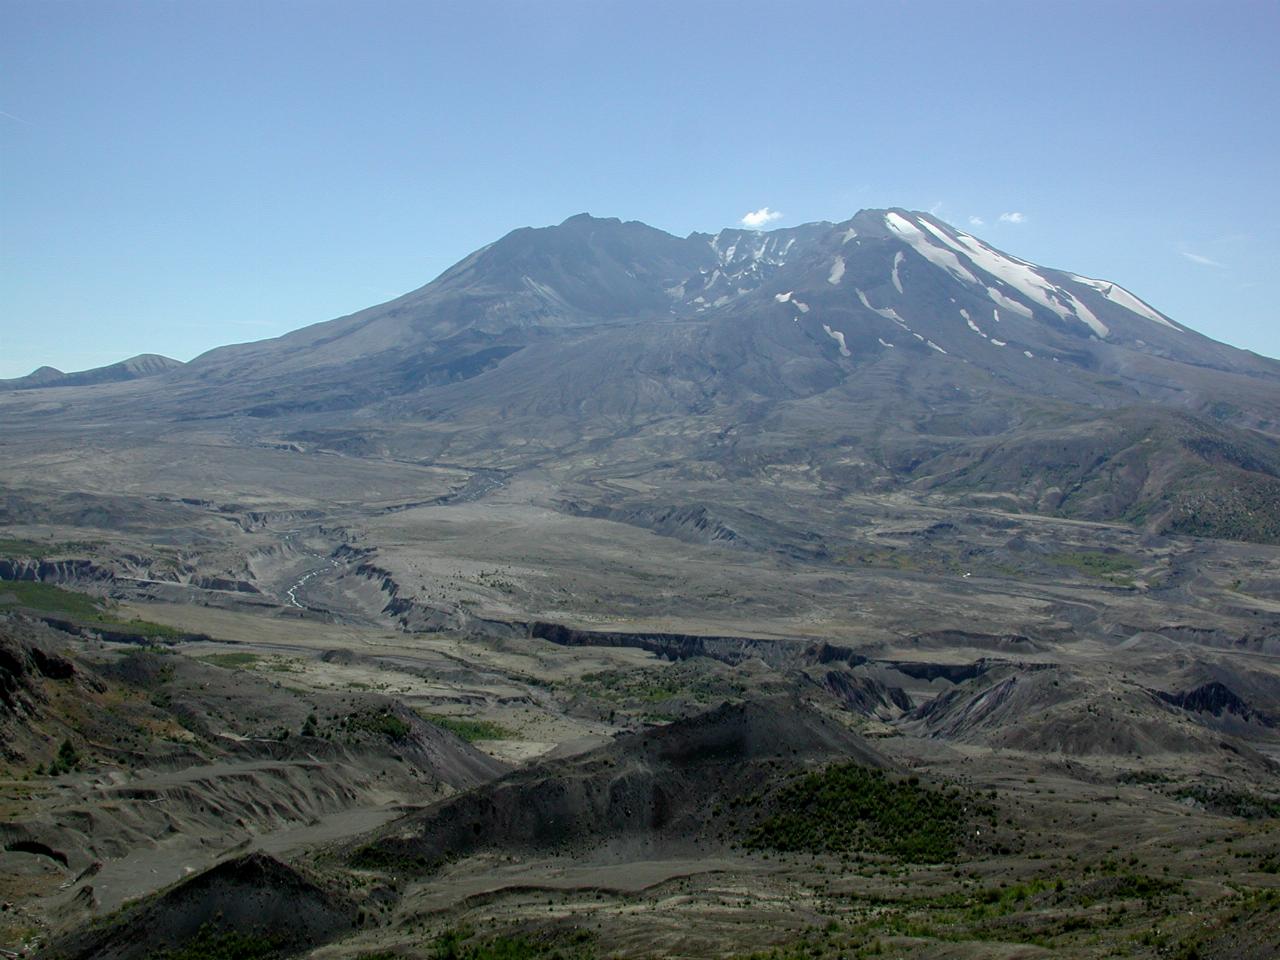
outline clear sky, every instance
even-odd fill
[[[864,206],[930,209],[1001,248],[1034,261],[1120,282],[1181,322],[1236,345],[1280,357],[1280,330],[1269,278],[1280,256],[1279,5],[1271,0],[829,2],[536,0],[489,2],[0,0],[0,254],[0,376],[19,376],[44,363],[73,371],[152,351],[185,360],[218,344],[268,337],[379,302],[421,285],[469,252],[518,226],[552,224],[580,211],[643,221],[678,234],[718,230],[765,206],[784,215],[772,225],[847,218]]]

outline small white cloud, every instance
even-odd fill
[[[983,218],[979,216],[970,216],[969,221],[970,225],[977,227],[985,226],[985,222]]]
[[[1219,268],[1224,265],[1208,257],[1187,251],[1181,251],[1182,256],[1192,262],[1204,266],[1215,267]]]
[[[929,213],[934,216],[938,216],[944,207],[944,202],[940,200],[929,208]]]
[[[1025,214],[1015,211],[1002,213],[998,218],[1000,222],[1015,224],[1023,224],[1026,220]]]
[[[741,223],[748,228],[757,228],[782,218],[785,215],[766,206],[757,210],[746,213],[741,219]]]

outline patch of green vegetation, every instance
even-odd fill
[[[1203,960],[1207,957],[1230,956],[1235,954],[1221,952],[1222,942],[1218,942],[1216,950],[1206,950],[1209,942],[1221,936],[1223,925],[1243,931],[1248,929],[1251,924],[1264,923],[1262,915],[1280,910],[1280,892],[1274,889],[1256,890],[1246,892],[1232,903],[1225,914],[1220,914],[1216,923],[1204,922],[1174,941],[1170,935],[1147,930],[1139,942],[1158,948],[1160,957],[1169,957],[1173,960]]]
[[[165,949],[151,953],[148,960],[266,960],[281,956],[283,943],[279,937],[255,933],[243,933],[236,931],[219,932],[207,923],[187,942],[177,947]]]
[[[435,714],[419,711],[419,715],[425,720],[444,729],[448,730],[469,743],[484,740],[494,740],[509,739],[515,736],[515,731],[491,721]]]
[[[0,556],[17,557],[28,557],[34,559],[42,559],[53,556],[60,556],[75,553],[86,553],[100,544],[90,542],[68,541],[63,542],[47,541],[39,541],[23,538],[8,538],[0,537]]]
[[[70,772],[78,767],[81,757],[69,738],[63,741],[54,759],[50,761],[47,771],[37,767],[36,774],[46,773],[50,776],[56,776]]]
[[[105,629],[123,632],[150,639],[174,640],[183,636],[182,632],[170,627],[142,620],[125,620],[112,615],[101,601],[87,595],[38,581],[4,580],[0,582],[0,609],[24,608],[40,612],[65,616],[90,625],[99,625]]]
[[[342,726],[348,731],[369,733],[393,741],[405,739],[411,731],[410,724],[386,710],[380,711],[369,710],[350,714],[342,722]]]
[[[1280,798],[1263,796],[1259,794],[1200,784],[1196,784],[1173,791],[1172,795],[1175,799],[1196,801],[1214,812],[1247,819],[1257,819],[1280,818]]]
[[[38,581],[14,580],[0,581],[0,608],[11,607],[23,607],[45,613],[53,613],[92,620],[97,620],[104,616],[100,601],[83,594],[70,591]]]
[[[1134,899],[1139,898],[1148,900],[1175,892],[1180,888],[1180,883],[1172,880],[1134,873],[1120,875],[1116,888],[1110,892],[1109,896],[1114,899]]]
[[[197,658],[202,662],[227,669],[237,670],[252,667],[262,659],[260,655],[247,652],[226,653],[212,654]]]
[[[52,543],[45,543],[19,538],[0,538],[0,556],[9,556],[30,557],[36,559],[41,559],[57,552],[60,545]]]
[[[869,546],[843,558],[845,563],[852,565],[870,566],[905,571],[912,571],[920,569],[920,563],[904,550],[889,546]]]
[[[524,936],[498,936],[479,938],[468,928],[445,932],[435,940],[430,956],[435,960],[590,960],[596,956],[594,936],[586,931],[576,931],[567,935],[561,934],[535,938]]]
[[[679,664],[654,672],[649,670],[605,671],[585,675],[563,686],[572,692],[613,703],[658,704],[679,698],[705,703],[741,695],[746,691],[742,683],[700,672],[698,666]]]
[[[388,872],[404,875],[424,876],[435,872],[441,865],[443,861],[429,858],[424,855],[413,855],[404,852],[388,849],[375,843],[369,843],[361,846],[352,852],[349,858],[350,865],[358,869]]]
[[[1155,918],[1169,917],[1177,905],[1159,905],[1158,898],[1179,892],[1179,883],[1131,873],[1119,873],[1113,882],[1094,886],[1093,896],[1072,888],[1063,876],[1044,875],[1013,883],[973,890],[956,889],[931,895],[896,897],[869,893],[859,898],[874,910],[859,911],[842,922],[834,919],[773,950],[753,954],[742,960],[845,960],[899,952],[887,948],[883,938],[906,937],[936,943],[1002,944],[1025,943],[1052,950],[1072,943],[1103,944],[1106,931],[1117,932],[1145,923],[1150,930]],[[1104,946],[1097,956],[1126,956],[1126,951],[1107,952]],[[1147,901],[1141,906],[1123,902],[1136,899]],[[947,956],[962,954],[947,950]]]
[[[1239,419],[1244,415],[1243,410],[1234,404],[1223,401],[1219,401],[1210,405],[1206,411],[1208,415],[1219,421],[1227,421]]]
[[[186,634],[182,631],[169,626],[139,619],[125,620],[108,617],[100,621],[105,626],[152,640],[176,641],[182,639]]]
[[[827,853],[867,852],[885,854],[910,862],[936,862],[953,858],[965,816],[964,807],[957,792],[944,792],[921,785],[916,777],[896,781],[882,771],[847,763],[832,765],[820,772],[807,774],[781,788],[767,804],[772,812],[751,829],[745,841],[749,848],[796,852]]]
[[[1061,883],[1057,885],[1045,879],[1035,879],[1028,882],[990,888],[981,891],[968,903],[967,918],[971,923],[1003,916],[1020,908],[1027,900],[1047,890],[1062,889]]]
[[[1110,581],[1119,585],[1131,586],[1134,582],[1128,575],[1140,565],[1132,558],[1123,554],[1100,551],[1070,551],[1051,554],[1048,559],[1059,566],[1071,568],[1089,576]]]

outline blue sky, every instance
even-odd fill
[[[219,344],[267,337],[377,303],[423,284],[472,250],[519,226],[552,224],[580,211],[645,221],[678,234],[719,229],[764,206],[784,214],[773,225],[846,218],[864,206],[930,209],[1010,252],[1044,264],[1118,281],[1183,323],[1234,344],[1280,357],[1280,334],[1268,277],[1280,253],[1280,136],[1273,114],[1280,92],[1275,50],[1280,6],[1273,2],[794,2],[325,2],[69,2],[0,0],[0,376],[19,376],[44,363],[72,371],[151,351],[185,360]]]

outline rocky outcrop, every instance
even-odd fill
[[[773,666],[783,666],[794,661],[802,649],[798,641],[725,636],[708,636],[673,633],[651,633],[587,631],[547,622],[535,621],[527,625],[530,636],[566,646],[597,646],[628,647],[645,650],[669,660],[681,660],[702,655],[729,664],[736,664],[752,659],[761,659]]]
[[[1268,726],[1274,725],[1274,719],[1260,714],[1222,682],[1213,681],[1189,690],[1173,692],[1156,691],[1157,695],[1166,702],[1189,711],[1199,713],[1209,713],[1218,718],[1224,713],[1234,714],[1242,719],[1259,721]]]

